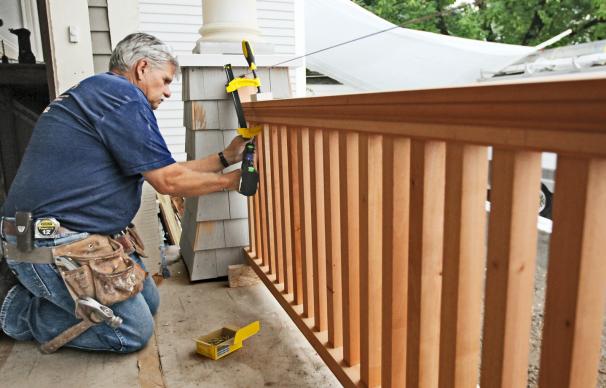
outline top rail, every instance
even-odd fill
[[[254,122],[302,127],[355,130],[360,132],[403,135],[420,139],[453,141],[515,149],[542,151],[602,157],[606,156],[606,75],[590,74],[563,78],[547,77],[539,81],[535,80],[502,84],[487,84],[452,88],[387,92],[267,101],[243,104],[248,120]]]

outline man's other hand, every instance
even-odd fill
[[[226,190],[238,190],[240,185],[241,173],[241,169],[237,169],[237,170],[224,174],[224,177],[228,179],[229,183],[227,187],[226,186]]]
[[[246,139],[241,136],[236,136],[231,142],[224,150],[224,155],[230,164],[234,164],[242,161],[243,156],[243,152],[246,144],[250,139]]]

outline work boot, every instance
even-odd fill
[[[8,293],[10,289],[18,283],[18,279],[17,278],[9,267],[5,259],[0,257],[0,308],[1,308]]]

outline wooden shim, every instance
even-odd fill
[[[292,183],[290,178],[289,155],[287,132],[288,128],[283,126],[279,128],[279,140],[281,144],[280,153],[281,160],[280,165],[280,178],[282,190],[282,197],[284,225],[284,230],[283,234],[284,238],[284,261],[283,268],[285,269],[284,288],[286,293],[290,294],[294,292],[293,271],[293,215],[291,203],[292,201]]]
[[[541,175],[541,153],[522,151],[517,152],[495,148],[493,152],[492,164],[491,207],[488,246],[488,258],[486,276],[486,289],[480,386],[503,388],[527,386],[528,365],[534,277],[537,243],[537,226],[538,200],[537,196]]]
[[[597,374],[600,356],[600,344],[606,292],[606,262],[604,254],[606,247],[604,232],[606,228],[606,159],[580,159],[559,155],[556,175],[557,190],[554,196],[553,220],[554,224],[551,240],[542,344],[539,386],[544,388],[553,387],[579,388],[596,386]]]
[[[327,143],[324,138],[323,130],[317,129],[313,133],[313,142],[315,162],[314,174],[315,178],[315,195],[316,207],[315,218],[317,250],[313,258],[314,287],[315,329],[319,331],[327,330],[327,295],[326,268],[328,251],[330,248],[330,241],[328,233],[330,230],[330,206],[326,206],[329,199],[326,194],[326,190],[329,190],[329,183],[327,179],[327,171],[325,171],[325,156],[327,157],[328,153],[324,146]]]
[[[283,238],[284,222],[282,203],[282,183],[280,175],[281,166],[280,165],[280,151],[281,145],[279,138],[278,127],[272,124],[271,129],[271,159],[272,169],[274,216],[273,220],[274,232],[275,256],[273,260],[277,282],[279,284],[284,284],[284,242]]]
[[[446,146],[444,142],[429,142],[413,140],[411,144],[410,226],[409,234],[408,313],[407,356],[407,386],[436,388],[438,384],[439,353],[443,242],[445,179],[445,154]]]
[[[382,370],[381,385],[385,387],[406,387],[406,381],[407,293],[408,269],[409,212],[410,192],[410,140],[400,137],[394,138],[386,137],[384,142],[383,161],[383,229],[382,282],[383,286],[382,303],[383,307],[382,318],[382,353],[381,366]]]
[[[366,250],[366,237],[367,224],[361,222],[367,220],[366,202],[367,178],[367,163],[361,164],[362,159],[365,163],[367,154],[366,143],[366,138],[360,139],[360,135],[354,132],[345,132],[345,159],[347,167],[345,175],[347,191],[343,210],[347,216],[342,238],[346,240],[347,253],[343,256],[342,267],[343,303],[343,341],[344,361],[349,367],[360,363],[360,253]]]
[[[361,253],[360,268],[360,283],[361,349],[361,379],[367,388],[381,386],[381,330],[382,326],[381,305],[380,301],[382,296],[382,274],[383,234],[383,210],[382,206],[383,196],[383,150],[384,138],[380,135],[371,135],[368,139],[368,157],[366,162],[368,166],[368,251]]]
[[[172,196],[170,197],[173,208],[177,217],[179,221],[183,218],[185,210],[184,202],[184,198],[179,196]]]
[[[250,266],[242,264],[235,265],[228,265],[228,280],[230,288],[243,287],[251,286],[260,283],[261,281],[254,271]]]
[[[347,186],[343,180],[346,175],[345,145],[344,138],[338,131],[329,131],[327,140],[328,146],[327,158],[329,165],[326,175],[329,179],[329,192],[330,200],[329,204],[330,218],[330,232],[331,249],[327,258],[328,325],[329,346],[333,348],[343,346],[342,302],[341,261],[347,254],[346,240],[342,239],[342,230],[346,228],[347,213],[342,210],[342,203],[346,201]]]
[[[442,294],[439,380],[439,388],[453,387],[458,388],[477,386],[478,381],[478,369],[480,357],[481,306],[485,263],[485,237],[486,213],[485,206],[488,170],[487,147],[448,143],[446,151],[446,194],[445,199],[443,281]]]
[[[180,241],[181,237],[182,230],[172,206],[170,196],[158,193],[157,192],[157,197],[159,201],[160,205],[161,215],[167,230],[171,245],[178,245]]]
[[[303,258],[303,281],[304,313],[306,318],[314,317],[315,309],[314,305],[315,301],[313,283],[313,261],[317,254],[317,230],[315,226],[314,218],[316,213],[315,186],[315,176],[311,174],[315,171],[315,167],[314,148],[311,142],[311,134],[308,128],[301,129],[302,159],[302,168],[304,203],[303,207],[304,211],[305,251],[305,255]]]
[[[303,267],[306,255],[305,247],[304,214],[303,199],[304,195],[303,182],[302,160],[301,139],[301,131],[298,129],[289,129],[288,134],[290,157],[290,166],[292,189],[292,208],[293,214],[292,219],[293,223],[294,265],[293,271],[294,291],[294,300],[296,305],[301,305],[304,301],[304,267]]]
[[[264,153],[266,186],[266,205],[268,217],[267,216],[268,228],[268,239],[269,255],[267,259],[269,267],[269,273],[276,276],[276,264],[275,262],[277,253],[276,251],[275,228],[275,222],[274,189],[272,176],[273,174],[272,152],[271,127],[267,125],[265,129]]]

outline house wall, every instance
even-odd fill
[[[112,49],[110,35],[107,0],[88,0],[89,21],[90,25],[94,72],[99,73],[107,71]]]
[[[9,32],[9,28],[27,28],[31,33],[30,41],[32,50],[38,62],[42,62],[43,58],[41,40],[39,30],[38,18],[36,0],[0,0],[0,17],[4,23],[0,28],[0,40],[4,40],[6,56],[16,61],[18,56],[18,44],[16,35]]]
[[[88,0],[89,18],[91,33],[91,39],[93,54],[94,69],[95,73],[106,72],[108,69],[109,62],[113,48],[127,35],[138,30],[138,3],[133,1],[126,3],[119,0]]]
[[[62,93],[83,79],[93,74],[94,70],[90,28],[88,4],[80,0],[72,0],[52,1],[46,0],[53,60],[55,76],[55,90],[57,95]],[[70,27],[78,30],[78,37],[77,42],[70,41],[68,32]]]
[[[198,31],[202,24],[202,0],[139,0],[139,12],[140,30],[154,35],[171,45],[177,55],[183,55],[190,54],[200,36]],[[257,0],[257,10],[258,24],[264,40],[274,45],[275,53],[294,56],[302,53],[304,49],[301,0]],[[186,160],[185,145],[185,129],[183,125],[183,116],[182,87],[180,79],[176,79],[171,87],[173,95],[170,99],[164,102],[156,112],[160,128],[169,148],[176,160]],[[304,67],[291,72],[291,89],[304,95],[305,91]]]

